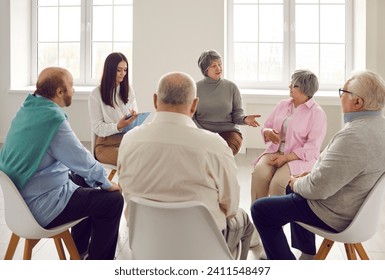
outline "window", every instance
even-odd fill
[[[311,70],[318,76],[321,89],[331,89],[344,83],[347,73],[351,71],[352,55],[352,26],[351,22],[352,8],[351,0],[229,0],[229,16],[228,65],[228,72],[229,78],[237,82],[240,87],[247,88],[274,88],[279,89],[287,88],[291,74],[294,70],[304,68]]]
[[[34,0],[32,20],[33,34],[32,75],[34,82],[41,70],[49,66],[58,66],[66,68],[73,74],[75,85],[94,85],[98,83],[103,70],[104,61],[108,54],[115,51],[124,53],[131,62],[132,58],[132,10],[133,0]]]

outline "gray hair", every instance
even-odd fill
[[[307,97],[312,98],[314,94],[318,91],[319,87],[319,84],[317,76],[312,72],[308,70],[296,70],[292,75],[291,80],[292,78],[292,85],[298,87],[302,93],[304,93]]]
[[[175,105],[187,105],[191,104],[196,97],[196,85],[193,79],[188,74],[180,72],[172,72],[167,74],[166,74],[159,80],[158,87],[158,93],[159,101],[164,104]]]
[[[346,82],[348,91],[352,92],[353,97],[361,97],[364,101],[364,110],[371,110],[375,111],[380,110],[384,107],[385,101],[385,82],[383,78],[379,75],[371,71],[366,70],[364,71],[358,71],[353,73],[350,79]]]
[[[221,56],[217,51],[213,50],[208,50],[210,51],[204,51],[200,56],[198,60],[198,66],[199,66],[201,71],[204,76],[207,76],[207,71],[211,64],[213,60],[222,60]]]

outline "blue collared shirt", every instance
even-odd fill
[[[346,123],[350,122],[356,118],[361,117],[374,116],[378,116],[382,115],[382,111],[360,111],[356,112],[350,112],[344,113],[344,123]]]
[[[20,192],[38,223],[43,227],[47,225],[52,221],[63,211],[75,190],[79,187],[69,180],[69,169],[83,177],[90,186],[95,187],[99,186],[104,189],[109,189],[111,185],[107,178],[107,174],[103,167],[80,142],[72,130],[66,119],[60,126],[47,151],[41,162],[37,171],[27,183],[24,189]]]

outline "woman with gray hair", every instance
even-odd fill
[[[228,146],[232,149],[233,155],[237,154],[242,144],[242,136],[239,125],[247,125],[255,127],[260,126],[255,118],[260,117],[260,115],[245,115],[242,105],[242,101],[240,92],[237,86],[232,82],[222,78],[222,59],[219,53],[213,50],[203,52],[199,58],[198,63],[204,78],[197,83],[197,95],[199,99],[198,107],[193,119],[198,127],[217,133],[227,142]]]
[[[307,70],[298,70],[293,73],[291,83],[289,86],[291,99],[282,100],[268,117],[261,131],[265,142],[268,146],[261,156],[254,161],[255,167],[252,175],[251,198],[252,202],[258,198],[270,195],[283,195],[289,179],[291,175],[295,175],[310,171],[320,154],[320,148],[325,136],[327,125],[327,120],[326,115],[322,108],[312,98],[319,86],[317,77],[311,72]]]
[[[252,173],[251,186],[251,203],[259,198],[271,195],[284,195],[286,187],[291,175],[297,175],[310,171],[318,158],[319,158],[321,145],[324,139],[327,127],[327,120],[326,115],[322,108],[314,101],[313,96],[317,91],[319,87],[318,79],[315,74],[307,70],[297,70],[292,75],[289,87],[290,91],[290,99],[283,100],[277,104],[273,111],[268,117],[261,131],[264,140],[268,145],[267,149],[254,161],[255,167]],[[254,237],[253,244],[257,243]]]

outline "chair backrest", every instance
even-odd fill
[[[384,215],[382,206],[383,204],[385,192],[385,172],[378,180],[370,192],[351,223],[343,232],[344,234],[344,239],[349,241],[343,241],[346,243],[358,243],[363,242],[371,238],[377,231],[380,225],[381,221],[381,216]]]
[[[331,240],[346,243],[361,243],[371,238],[377,231],[380,225],[381,219],[381,215],[384,215],[382,207],[385,193],[385,172],[377,181],[372,189],[349,226],[343,231],[339,233],[334,233],[301,223],[299,224],[318,235]]]
[[[222,234],[207,207],[201,202],[196,201],[178,202],[159,202],[137,197],[132,197],[129,204],[129,243],[134,259],[162,260],[185,260],[226,259],[231,260],[233,258]]]
[[[58,233],[62,232],[65,228],[69,228],[71,224],[75,224],[78,222],[73,222],[53,229],[47,230],[40,226],[35,219],[29,209],[19,191],[12,181],[4,172],[0,171],[0,184],[3,192],[4,200],[4,207],[5,217],[6,223],[10,230],[14,233],[20,237],[28,239],[37,239],[46,238]]]

